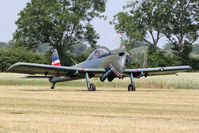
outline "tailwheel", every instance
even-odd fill
[[[128,91],[136,91],[135,83],[131,83],[128,87]]]
[[[89,91],[96,91],[96,87],[95,84],[91,83],[90,85],[89,83],[88,90]]]

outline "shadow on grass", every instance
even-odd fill
[[[28,91],[32,92],[30,91],[35,92],[86,92],[90,93],[101,92],[127,92],[131,93],[140,92],[161,92],[176,91],[180,89],[138,89],[135,91],[128,91],[126,88],[122,89],[123,88],[119,89],[113,89],[109,88],[111,89],[105,88],[106,89],[102,88],[96,89],[96,91],[88,91],[87,88],[77,89],[79,88],[75,89],[61,89],[57,88],[59,89],[54,88],[56,89],[52,89],[48,88],[50,89],[27,89],[17,90],[20,91]]]
[[[178,89],[141,89],[138,91],[147,92],[164,92],[173,91],[180,90]]]
[[[51,89],[47,90],[42,90],[44,89],[40,90],[28,89],[27,90],[23,89],[24,90],[17,90],[20,91],[28,91],[32,92],[30,91],[35,92],[87,92],[91,93],[100,92],[128,92],[128,90],[110,90],[106,89],[108,90],[103,90],[89,91],[85,89],[86,90],[81,89],[80,91],[80,89],[74,90],[70,90],[64,89],[66,90],[60,89],[62,90],[58,89],[50,90]]]

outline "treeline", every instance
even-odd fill
[[[142,44],[138,44],[133,48],[128,51],[132,57],[132,61],[128,64],[127,68],[139,68],[143,67],[145,58],[147,59],[147,65],[144,67],[160,67],[169,66],[188,65],[192,66],[193,69],[198,71],[199,69],[199,44],[197,44],[193,45],[193,48],[191,53],[188,57],[189,59],[185,61],[180,58],[172,52],[172,45],[170,44],[166,44],[163,49],[154,49],[154,47],[149,44],[144,43]],[[39,48],[35,51],[32,51],[27,49],[23,47],[17,47],[12,43],[14,42],[10,43],[0,42],[0,71],[5,71],[13,64],[17,62],[27,62],[34,63],[47,64],[51,64],[51,47],[47,44],[41,44]],[[68,66],[75,65],[75,63],[79,63],[86,60],[87,58],[93,50],[100,47],[101,46],[97,46],[94,48],[90,47],[86,47],[88,46],[84,44],[77,44],[79,45],[74,45],[72,53],[71,51],[67,53],[68,57],[64,61],[68,63]],[[117,51],[122,51],[122,49],[117,49],[111,51]],[[106,48],[107,50],[106,46],[101,48]]]
[[[0,42],[0,65],[0,71],[3,72],[7,71],[8,68],[13,64],[17,62],[25,62],[36,63],[49,64],[50,60],[49,61],[49,56],[44,55],[36,53],[32,51],[25,49],[27,48],[21,47],[14,47],[8,46],[8,44]],[[1,45],[1,44],[5,44],[3,45]]]
[[[35,51],[25,48],[27,47],[16,46],[15,42],[13,41],[11,41],[7,43],[3,42],[0,42],[0,71],[3,72],[7,71],[8,68],[12,65],[17,62],[25,62],[34,63],[47,64],[51,64],[51,51],[52,47],[48,44],[40,44],[40,45]],[[72,52],[68,51],[66,53],[68,58],[66,58],[63,60],[61,60],[61,64],[64,60],[65,63],[66,61],[68,66],[75,65],[75,63],[77,63],[85,61],[91,52],[96,48],[100,48],[97,46],[94,48],[90,47],[88,49],[87,45],[83,44],[77,44],[79,45],[74,45],[73,48]]]
[[[187,52],[187,55],[184,55],[184,53],[179,55],[179,53],[174,53],[172,49],[168,50],[155,50],[154,47],[149,47],[148,56],[149,54],[148,61],[148,67],[166,66],[173,66],[186,65],[190,65],[194,71],[198,71],[199,69],[199,58],[191,56],[194,54],[194,52]]]
[[[157,48],[156,50],[152,45],[148,44],[148,46],[145,42],[144,44],[134,45],[136,46],[128,51],[132,57],[132,61],[128,65],[127,67],[129,68],[133,68],[152,67],[158,67],[171,66],[188,65],[192,66],[192,67],[194,71],[198,71],[199,69],[199,53],[198,55],[199,48],[199,44],[194,44],[192,50],[193,51],[186,56],[187,57],[180,56],[174,53],[172,49],[172,45],[170,44],[166,44],[163,49]],[[145,59],[147,60],[147,64],[145,64]],[[147,66],[144,66],[145,65]]]

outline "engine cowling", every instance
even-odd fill
[[[123,52],[122,52],[118,54],[118,58],[117,60],[110,64],[109,65],[106,69],[107,70],[105,74],[103,75],[102,76],[100,79],[102,82],[106,80],[104,79],[108,78],[109,83],[110,82],[115,78],[117,77],[122,78],[124,77],[124,74],[125,66],[131,59],[127,53]]]

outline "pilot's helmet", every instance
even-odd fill
[[[95,56],[99,56],[100,55],[100,51],[98,50],[95,51]]]

